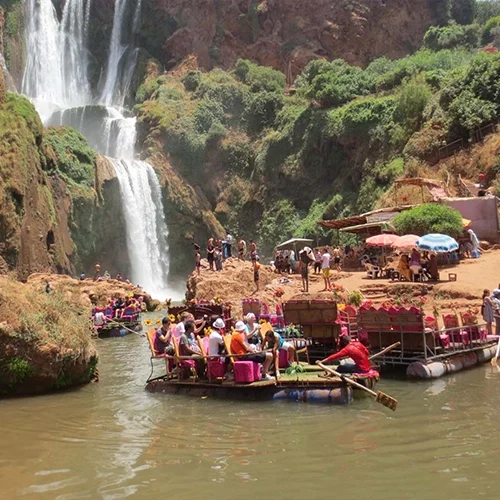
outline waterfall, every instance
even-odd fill
[[[134,74],[138,49],[124,42],[125,35],[139,24],[140,16],[140,1],[136,3],[132,19],[130,15],[132,0],[116,0],[112,33],[102,90],[97,98],[92,97],[89,73],[89,57],[88,46],[91,0],[66,0],[60,21],[51,0],[27,0],[27,10],[28,22],[26,28],[27,59],[22,87],[23,92],[32,99],[46,125],[69,125],[81,131],[97,151],[109,157],[115,168],[119,183],[126,228],[127,248],[131,266],[131,279],[157,298],[166,298],[168,294],[167,281],[169,269],[168,246],[168,230],[163,209],[161,188],[154,170],[149,163],[135,160],[136,118],[124,116],[122,108]]]

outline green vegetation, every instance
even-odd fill
[[[10,379],[12,384],[21,384],[31,377],[35,374],[35,370],[26,360],[19,357],[12,357],[3,360],[0,366],[0,370],[4,372],[6,376]]]
[[[95,162],[97,156],[95,152],[89,145],[86,138],[79,132],[70,127],[51,127],[46,132],[43,139],[46,155],[49,159],[47,166],[49,172],[57,172],[68,181],[88,187],[94,187],[94,176]]]
[[[400,213],[393,220],[393,225],[399,234],[415,234],[421,236],[431,233],[437,233],[446,234],[453,237],[457,237],[461,235],[463,231],[462,215],[459,212],[445,205],[433,204],[425,204]]]
[[[150,154],[160,153],[169,157],[189,183],[203,192],[220,222],[229,230],[248,239],[256,236],[264,253],[268,255],[276,243],[291,236],[319,238],[324,244],[338,239],[335,234],[318,226],[317,221],[323,218],[336,218],[372,209],[399,175],[418,175],[423,165],[443,143],[473,137],[477,129],[500,117],[500,55],[478,51],[485,33],[494,34],[497,21],[480,18],[485,12],[468,0],[447,0],[448,13],[441,26],[430,27],[421,50],[398,60],[376,59],[363,70],[339,59],[331,61],[317,60],[310,62],[296,79],[294,95],[285,92],[285,77],[281,72],[239,59],[232,72],[215,69],[209,72],[189,71],[181,78],[170,75],[149,78],[137,92],[136,107],[140,129],[139,139]]]

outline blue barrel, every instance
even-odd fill
[[[349,387],[346,386],[332,389],[323,388],[319,389],[302,389],[292,388],[282,389],[273,395],[273,399],[278,400],[287,400],[304,402],[322,404],[345,405],[351,403],[353,398],[353,390]]]

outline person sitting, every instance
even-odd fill
[[[421,266],[421,259],[420,252],[416,249],[414,248],[412,251],[409,264],[410,268],[412,266]]]
[[[95,327],[101,327],[105,325],[107,321],[105,314],[101,311],[97,311],[99,312],[96,312],[93,319],[93,323]]]
[[[437,257],[435,254],[431,254],[427,263],[426,268],[426,274],[430,277],[428,278],[434,281],[438,281],[439,279],[438,264]]]
[[[398,263],[398,271],[402,277],[404,277],[407,281],[411,281],[412,279],[412,274],[409,265],[408,255],[401,255],[400,259]]]
[[[272,380],[272,378],[268,373],[269,368],[273,360],[273,356],[271,352],[254,352],[254,348],[247,342],[245,333],[246,329],[245,325],[242,321],[238,321],[235,326],[235,333],[232,334],[231,338],[230,347],[232,354],[243,355],[234,360],[244,360],[251,361],[263,364],[262,375],[262,379],[268,380]]]
[[[271,349],[273,353],[273,359],[278,350],[283,350],[287,351],[288,355],[288,362],[290,365],[294,362],[295,356],[295,348],[293,344],[284,340],[280,335],[272,330],[266,332],[262,348],[265,349]]]
[[[221,330],[225,328],[225,322],[221,318],[217,318],[212,325],[212,331],[209,336],[209,349],[208,356],[220,356],[221,352],[224,345],[223,336],[222,338]]]
[[[165,354],[172,355],[175,353],[174,347],[172,343],[172,334],[171,321],[165,316],[162,320],[162,326],[156,330],[154,338],[154,347],[156,352],[161,354]]]
[[[368,373],[371,369],[371,364],[369,360],[369,351],[364,345],[356,341],[352,341],[348,335],[344,335],[340,337],[339,344],[340,350],[336,353],[329,356],[321,361],[315,362],[325,364],[331,361],[338,360],[345,358],[351,358],[354,363],[345,363],[338,366],[336,371],[340,373]]]
[[[189,320],[184,324],[185,332],[181,335],[179,343],[179,352],[180,356],[189,356],[198,358],[198,359],[195,359],[196,365],[196,370],[199,377],[203,375],[204,364],[202,359],[199,358],[201,354],[199,346],[198,346],[194,332],[195,332],[195,324],[193,320]]]
[[[250,345],[254,345],[259,347],[261,343],[261,338],[259,333],[260,329],[260,325],[256,323],[256,317],[254,313],[249,313],[245,316],[246,324],[246,337],[247,341]]]

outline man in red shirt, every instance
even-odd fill
[[[364,345],[356,341],[351,342],[349,335],[344,335],[340,337],[339,343],[341,348],[337,353],[333,354],[321,361],[316,361],[319,363],[325,364],[331,361],[338,360],[344,358],[351,358],[355,363],[347,363],[337,366],[339,367],[335,370],[340,373],[365,373],[371,370],[371,365],[369,359],[369,351]]]

